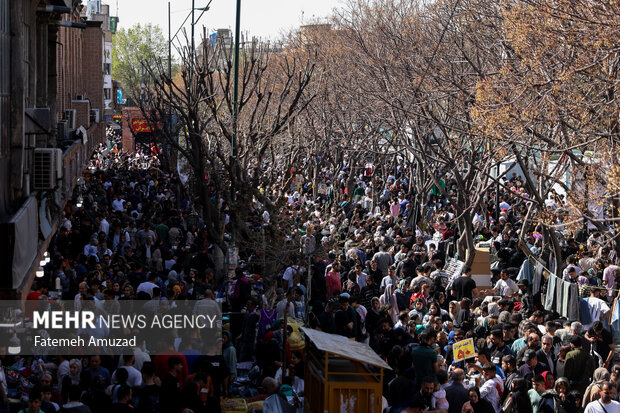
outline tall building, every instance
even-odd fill
[[[85,20],[81,17],[83,6],[80,0],[0,0],[0,263],[0,298],[21,298],[27,294],[41,260],[59,224],[61,215],[81,173],[97,145],[105,138],[105,124],[95,115],[98,108],[102,114],[104,107],[103,47],[104,43],[103,23]]]
[[[111,123],[114,112],[114,107],[115,97],[113,93],[112,73],[112,34],[116,31],[117,17],[111,17],[109,5],[101,4],[101,0],[88,0],[84,15],[88,23],[95,22],[101,22],[101,28],[103,35],[103,42],[101,46],[101,51],[102,55],[101,60],[102,64],[103,86],[102,94],[103,98],[103,110],[101,114],[102,119]]]

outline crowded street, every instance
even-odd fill
[[[620,413],[620,165],[619,161],[620,3],[608,0],[453,0],[173,1],[133,0],[0,0],[0,413]]]

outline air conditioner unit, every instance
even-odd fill
[[[90,112],[90,124],[97,123],[100,121],[99,113],[99,109],[91,109]]]
[[[33,165],[33,189],[38,190],[55,189],[57,180],[62,178],[62,164],[63,158],[61,149],[53,148],[38,148],[34,150]]]
[[[61,120],[57,122],[57,139],[62,140],[66,138],[68,129],[67,121],[65,120]]]
[[[84,95],[76,95],[76,96],[75,100],[80,101],[85,100],[84,97]]]
[[[65,117],[64,115],[65,120],[67,120],[67,125],[69,130],[75,130],[76,128],[76,110],[74,109],[66,109],[64,113]]]

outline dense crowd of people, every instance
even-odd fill
[[[225,319],[220,352],[207,352],[195,337],[178,339],[164,354],[150,354],[142,343],[121,356],[107,354],[33,359],[2,356],[1,391],[6,412],[10,377],[18,365],[32,386],[20,395],[29,403],[24,412],[106,412],[111,410],[144,412],[219,412],[222,396],[241,396],[250,401],[261,400],[264,413],[301,411],[303,403],[305,357],[297,326],[301,324],[367,344],[392,367],[384,379],[384,407],[388,412],[495,413],[530,412],[619,413],[620,366],[615,361],[614,335],[620,332],[620,312],[616,302],[620,273],[615,252],[595,230],[581,229],[573,234],[564,228],[559,214],[557,224],[565,267],[550,271],[549,257],[537,227],[519,235],[528,206],[521,178],[514,173],[506,182],[497,206],[490,192],[483,214],[474,217],[475,239],[492,247],[494,254],[492,285],[478,286],[468,265],[449,273],[447,260],[454,262],[455,211],[436,186],[429,192],[423,220],[413,219],[412,187],[401,164],[383,181],[376,181],[363,169],[351,194],[346,193],[347,167],[338,176],[322,175],[333,190],[315,197],[310,182],[299,179],[279,194],[275,188],[261,188],[267,193],[287,198],[281,214],[291,217],[290,241],[302,247],[277,278],[272,295],[268,292],[254,251],[240,251],[241,263],[229,280],[225,253],[192,210],[189,193],[177,174],[159,170],[155,156],[122,154],[112,143],[95,156],[93,166],[67,208],[52,247],[45,277],[35,282],[28,300],[46,299],[59,278],[59,299],[78,308],[83,303],[140,300],[172,303],[191,299],[223,304],[231,315]],[[452,350],[455,343],[472,338],[476,355],[466,359]],[[551,213],[563,206],[561,196],[550,197],[546,206]],[[453,189],[449,174],[439,178],[442,189]],[[577,319],[571,311],[574,306],[581,307]]]

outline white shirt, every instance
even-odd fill
[[[281,403],[286,403],[286,400],[280,401],[280,396],[273,394],[266,399],[263,403],[263,411],[271,413],[284,413]]]
[[[147,281],[142,283],[137,287],[136,293],[142,292],[146,292],[147,293],[152,297],[153,297],[153,289],[155,288],[159,288],[159,286],[149,281]]]
[[[508,278],[506,281],[502,279],[498,280],[494,288],[496,289],[498,293],[501,297],[512,296],[516,295],[520,289],[517,285],[512,279]]]
[[[609,305],[605,301],[595,297],[588,297],[587,299],[591,317],[592,323],[583,326],[584,331],[588,329],[592,326],[594,322],[599,321],[601,317],[605,315],[610,309]]]
[[[294,274],[299,274],[299,275],[303,274],[303,269],[298,266],[299,265],[294,265],[289,267],[285,270],[285,271],[283,275],[283,280],[288,281],[289,288],[293,287]]]
[[[124,204],[125,200],[122,199],[118,200],[116,199],[112,201],[112,209],[114,212],[119,211],[121,212],[124,211]]]
[[[492,379],[486,381],[481,385],[480,390],[480,397],[485,399],[489,401],[493,406],[496,413],[501,413],[501,395],[504,391],[503,381],[497,376]]]
[[[109,232],[109,224],[108,222],[104,217],[100,223],[99,230],[99,232],[104,232],[106,235],[107,236]]]
[[[585,408],[584,413],[620,413],[620,403],[616,401],[612,400],[609,404],[603,404],[601,400],[597,400],[589,403]]]

